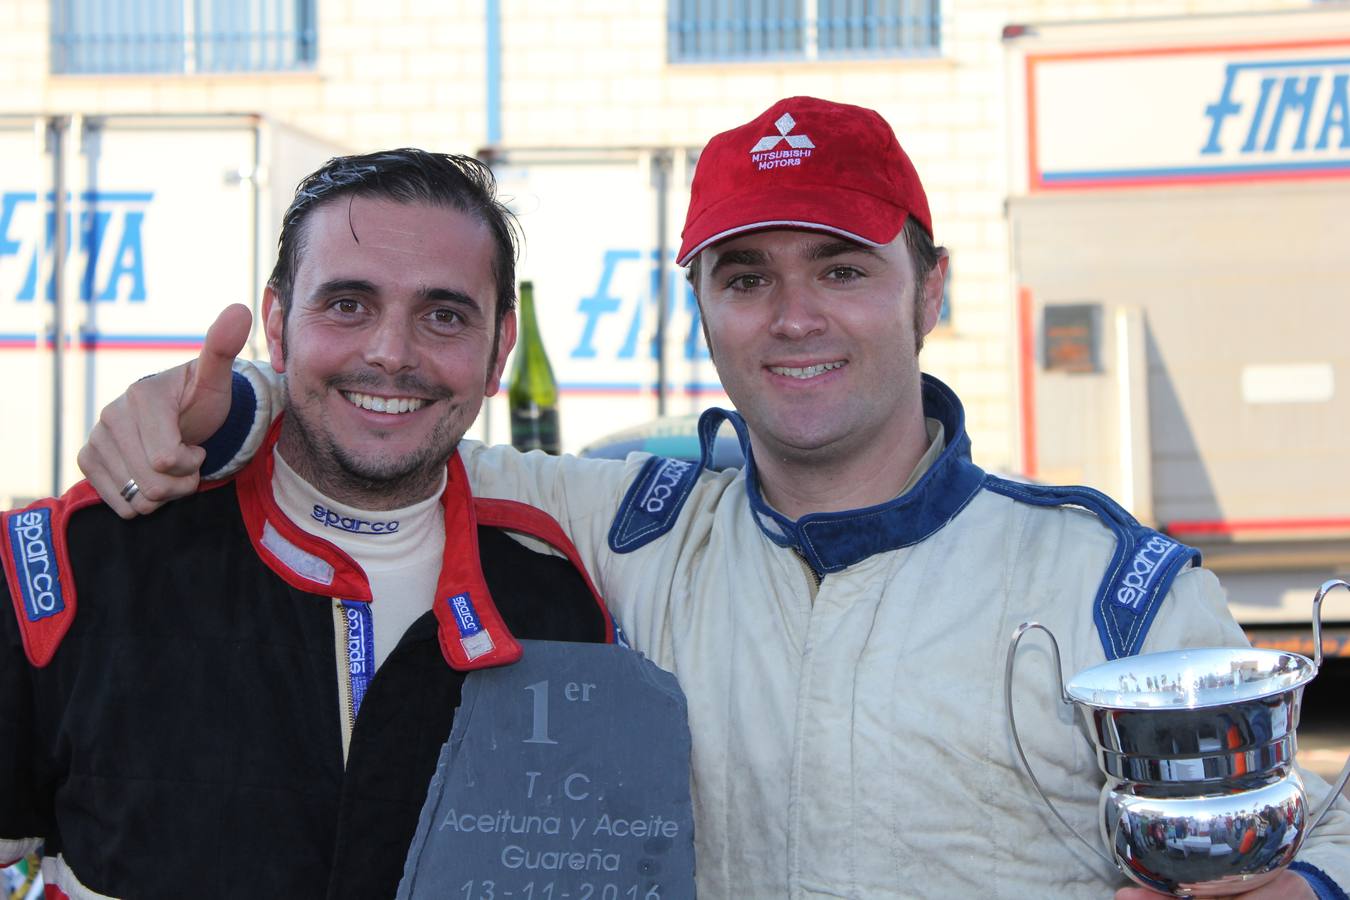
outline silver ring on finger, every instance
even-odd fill
[[[134,478],[129,478],[119,491],[120,496],[129,503],[139,494],[140,488]]]

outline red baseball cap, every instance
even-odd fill
[[[692,185],[690,202],[677,261],[683,266],[708,245],[746,231],[770,228],[798,228],[831,232],[873,247],[892,242],[910,215],[932,236],[931,220],[926,195],[915,170],[886,121],[874,110],[807,97],[784,98],[747,124],[714,136],[700,155]]]

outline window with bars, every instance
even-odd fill
[[[934,56],[940,48],[940,0],[668,0],[668,53],[670,62],[714,62],[748,60],[831,58],[853,58],[871,56]]]
[[[315,9],[317,0],[135,0],[51,0],[51,71],[56,74],[175,73],[212,73],[302,70],[312,68],[316,57]]]

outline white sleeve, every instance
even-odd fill
[[[273,421],[284,409],[285,399],[282,377],[267,362],[237,359],[233,363],[233,401],[225,423],[202,444],[208,451],[202,467],[202,479],[208,481],[229,477],[243,468],[259,450]]]
[[[515,500],[537,507],[556,519],[576,547],[586,568],[603,592],[606,573],[614,556],[608,545],[608,534],[623,496],[648,457],[644,454],[633,454],[623,461],[609,459],[583,459],[569,455],[553,456],[537,451],[522,453],[507,445],[487,446],[475,441],[463,440],[458,449],[468,471],[474,495],[478,497]]]

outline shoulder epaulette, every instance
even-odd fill
[[[77,604],[76,591],[66,540],[69,518],[76,511],[101,501],[88,482],[81,481],[60,498],[46,498],[22,509],[0,513],[4,536],[0,543],[0,558],[27,658],[36,668],[48,665],[74,620]]]
[[[1138,654],[1150,627],[1177,574],[1189,564],[1201,562],[1199,551],[1143,525],[1106,495],[1087,487],[1054,487],[1017,483],[987,475],[985,488],[1020,502],[1046,507],[1077,506],[1092,513],[1115,534],[1116,546],[1093,602],[1093,616],[1107,660]]]
[[[710,463],[717,433],[723,421],[731,421],[739,432],[742,427],[738,419],[722,409],[710,408],[700,416],[697,429],[700,443],[700,458],[699,462],[656,456],[646,461],[621,502],[608,536],[609,547],[616,553],[626,553],[636,550],[667,533],[672,528],[701,473]]]

